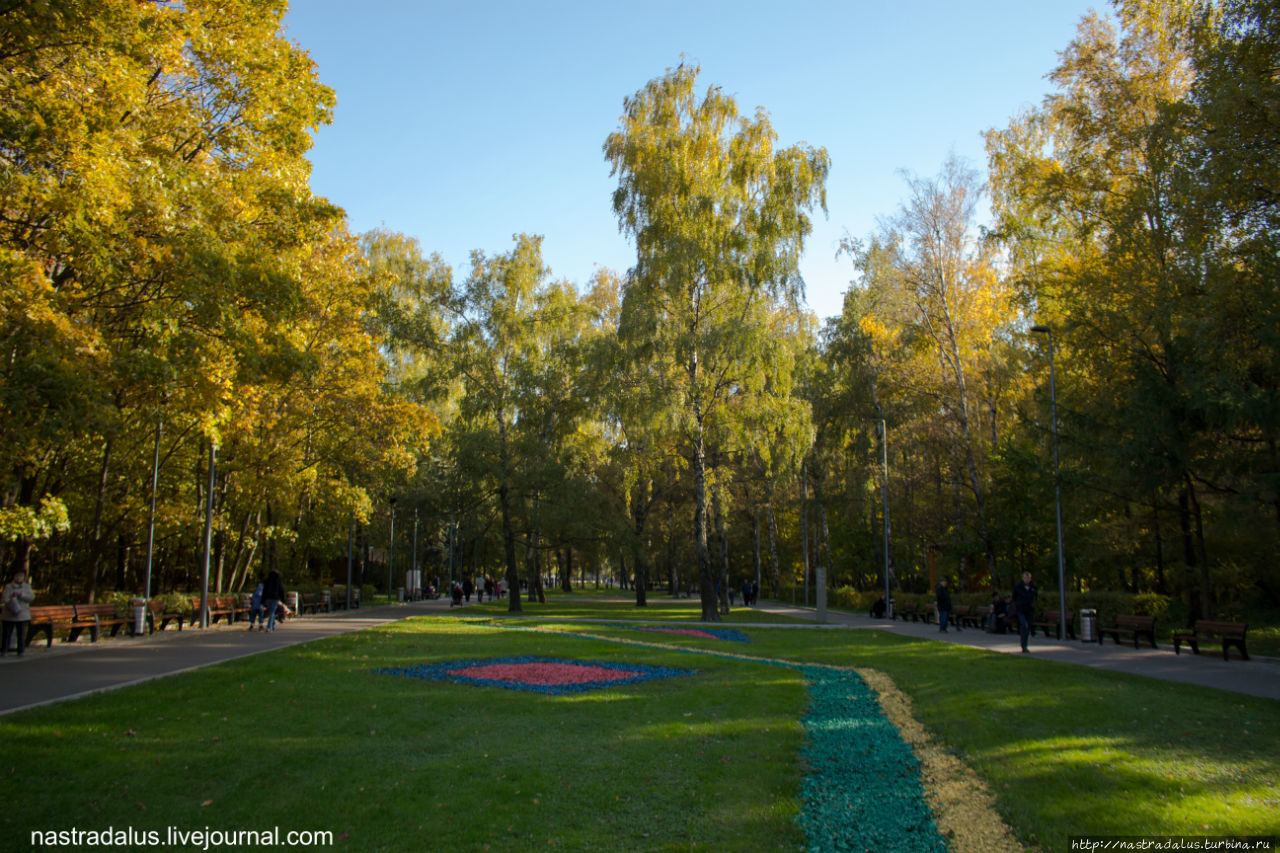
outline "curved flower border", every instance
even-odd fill
[[[816,852],[890,850],[906,853],[945,853],[948,849],[926,797],[919,758],[886,714],[876,693],[857,672],[842,667],[800,664],[784,660],[666,644],[649,643],[597,634],[577,633],[579,637],[773,665],[799,670],[804,676],[811,703],[802,721],[807,740],[802,754],[807,764],[801,790],[802,809],[797,818],[806,837],[808,850]],[[521,627],[514,630],[541,630]]]
[[[808,766],[802,785],[800,819],[811,851],[893,850],[908,853],[945,853],[947,848],[926,801],[918,758],[884,713],[873,691],[857,673],[798,665],[808,684],[811,705],[803,720],[808,739],[803,754]]]
[[[649,627],[638,627],[637,630],[686,636],[702,639],[714,639],[745,643],[750,643],[750,637],[745,633],[731,629],[713,628]]]
[[[440,680],[475,686],[485,686],[555,695],[584,692],[611,687],[633,684],[656,679],[670,678],[693,674],[694,671],[631,663],[587,661],[528,656],[502,658],[474,659],[373,670],[378,673],[433,680]],[[512,678],[481,678],[467,675],[466,670],[481,667],[510,666],[536,666],[540,664],[550,664],[618,672],[618,676],[581,681],[554,683],[540,683]]]

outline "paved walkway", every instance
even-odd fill
[[[0,659],[0,715],[134,684],[239,658],[404,619],[416,615],[449,609],[449,599],[442,597],[436,600],[369,608],[291,619],[272,633],[248,632],[242,623],[176,631],[173,627],[144,638],[119,637],[90,643],[85,639],[73,644],[56,641],[51,648],[45,648],[43,636],[28,649],[23,659],[11,654]]]
[[[1029,644],[1033,654],[1042,659],[1199,685],[1271,699],[1280,700],[1280,659],[1252,656],[1250,661],[1241,661],[1234,649],[1230,661],[1223,661],[1220,652],[1207,651],[1213,646],[1201,647],[1206,650],[1199,656],[1186,652],[1176,656],[1171,646],[1135,649],[1130,645],[1116,645],[1110,640],[1100,647],[1096,642],[1062,641],[1037,635]],[[1021,653],[1018,634],[997,635],[974,629],[941,633],[936,625],[876,619],[867,616],[827,611],[827,624],[833,627],[880,630],[895,634],[971,646],[1001,653]],[[762,601],[759,610],[816,621],[816,609]]]
[[[34,644],[21,660],[12,655],[0,659],[0,715],[142,682],[226,661],[433,612],[448,612],[448,598],[293,619],[273,633],[248,632],[240,626],[218,626],[208,629],[167,630],[145,638],[117,638],[94,643],[57,643],[50,649]],[[1280,660],[1256,657],[1247,663],[1234,657],[1226,663],[1216,654],[1175,656],[1169,646],[1134,650],[1132,646],[1061,641],[1038,637],[1030,644],[1035,655],[1043,659],[1201,685],[1280,701]],[[972,629],[943,634],[933,625],[884,620],[830,611],[824,629],[866,629],[972,646],[996,652],[1019,653],[1017,635],[995,635]],[[815,621],[815,609],[765,602],[760,610]]]

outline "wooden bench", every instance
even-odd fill
[[[133,619],[117,616],[115,605],[107,603],[97,604],[51,605],[30,607],[31,620],[28,626],[24,647],[29,647],[37,634],[45,634],[47,647],[52,647],[55,631],[67,630],[66,642],[75,642],[83,632],[88,631],[92,642],[97,642],[102,628],[110,628],[110,636],[116,636],[122,627],[132,631]]]
[[[953,605],[949,619],[959,631],[970,623],[972,607],[969,605]]]
[[[299,595],[298,602],[298,614],[329,612],[329,606],[325,600],[325,595],[322,593],[304,593]]]
[[[178,631],[182,630],[184,622],[188,617],[184,612],[168,610],[164,602],[154,599],[148,603],[146,616],[148,629],[148,633],[153,634],[158,630],[163,631],[170,622],[176,622]]]
[[[219,618],[223,618],[228,625],[236,620],[237,614],[246,609],[233,597],[218,596],[208,598],[209,621],[210,627],[218,622]],[[198,611],[199,605],[197,600],[196,605]]]
[[[1155,633],[1155,616],[1146,616],[1121,614],[1116,616],[1116,624],[1112,627],[1098,629],[1098,642],[1100,646],[1105,636],[1112,635],[1116,643],[1120,643],[1122,634],[1132,637],[1135,649],[1139,647],[1140,639],[1145,636],[1149,641],[1152,648],[1156,648]]]
[[[1249,660],[1245,642],[1247,629],[1247,623],[1205,620],[1197,620],[1192,631],[1183,630],[1174,631],[1172,637],[1176,654],[1180,654],[1180,645],[1185,642],[1195,654],[1199,654],[1199,642],[1204,641],[1221,641],[1224,661],[1228,659],[1229,646],[1237,645],[1244,660]]]
[[[918,603],[909,601],[904,603],[895,610],[895,616],[905,622],[910,618],[912,622],[917,621]]]
[[[1041,620],[1030,622],[1030,633],[1033,637],[1037,628],[1042,628],[1045,637],[1057,637],[1059,632],[1060,612],[1056,610],[1046,612]],[[1074,614],[1069,610],[1066,627],[1066,636],[1073,640],[1077,638],[1074,629]]]
[[[73,642],[85,630],[90,630],[91,642],[97,642],[102,628],[109,628],[112,638],[124,627],[127,633],[132,633],[134,622],[133,618],[117,616],[116,605],[109,603],[100,603],[96,604],[74,604],[75,618],[67,642]]]
[[[45,606],[30,606],[31,620],[28,626],[24,649],[29,646],[37,633],[45,633],[47,640],[47,648],[52,646],[55,631],[65,628],[70,629],[75,622],[75,605],[45,605]],[[21,643],[23,638],[18,638]]]
[[[981,605],[976,607],[968,618],[968,626],[985,631],[988,628],[993,608],[988,605]]]

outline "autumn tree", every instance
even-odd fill
[[[775,341],[770,335],[769,315],[776,304],[798,298],[803,289],[797,266],[811,227],[808,210],[825,205],[826,151],[801,145],[775,149],[776,136],[763,109],[750,118],[740,118],[734,99],[712,86],[700,98],[696,92],[697,68],[682,64],[626,99],[619,127],[605,142],[604,153],[619,181],[613,203],[622,231],[635,240],[638,261],[628,277],[619,330],[646,359],[672,367],[669,394],[694,487],[693,535],[704,619],[718,620],[715,576],[708,544],[708,466],[731,432],[735,406],[744,397],[766,397],[773,393]]]

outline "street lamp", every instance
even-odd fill
[[[889,544],[890,528],[887,487],[888,482],[887,431],[887,421],[883,418],[874,419],[879,423],[882,446],[883,477],[882,482],[883,533],[884,569],[884,589],[886,613],[892,617],[892,613],[889,609],[890,595],[890,557]]]
[[[210,626],[209,595],[209,583],[212,537],[213,494],[216,483],[216,461],[218,444],[211,440],[209,455],[209,482],[206,498],[206,514],[203,539],[204,549],[201,579],[200,614],[200,628],[205,629]]]
[[[345,611],[350,612],[352,605],[352,594],[351,590],[353,579],[353,573],[354,563],[353,558],[354,536],[356,524],[354,513],[352,515],[349,531],[349,540],[347,570]]]
[[[388,558],[388,603],[391,603],[393,593],[392,589],[393,577],[394,547],[394,536],[395,510],[396,498],[392,497],[389,502],[390,504],[390,528]]]
[[[1051,419],[1054,447],[1054,476],[1057,536],[1058,576],[1060,617],[1059,628],[1059,639],[1064,639],[1067,622],[1067,616],[1065,598],[1065,565],[1064,558],[1062,510],[1060,492],[1060,474],[1059,441],[1056,413],[1056,399],[1053,331],[1049,326],[1035,325],[1029,330],[1034,333],[1048,335],[1049,346],[1051,406]]]

